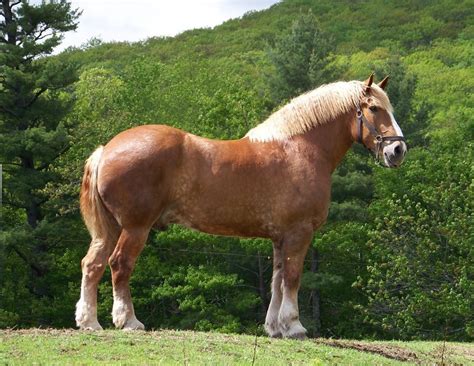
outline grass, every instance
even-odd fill
[[[31,329],[29,330],[8,330],[0,331],[0,364],[15,365],[53,365],[76,364],[86,365],[107,364],[134,365],[138,364],[169,365],[326,365],[406,365],[410,364],[425,365],[442,365],[441,360],[446,365],[474,365],[474,345],[461,343],[425,342],[387,342],[341,341],[322,339],[301,341],[270,339],[265,337],[184,331],[126,332],[114,330],[95,332],[82,332],[73,330]]]

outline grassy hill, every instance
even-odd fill
[[[424,365],[463,365],[474,364],[474,345],[450,342],[376,342],[321,339],[311,339],[304,341],[285,340],[240,335],[166,330],[147,332],[104,331],[91,333],[68,330],[29,329],[31,330],[8,330],[0,332],[0,364],[77,364],[90,365],[98,363],[105,364],[114,364],[215,365],[324,365],[330,364],[347,365],[405,365],[409,364]]]

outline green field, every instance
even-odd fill
[[[14,365],[35,364],[105,364],[213,365],[369,365],[396,365],[400,364],[435,365],[474,365],[474,345],[466,343],[440,342],[397,342],[339,341],[327,339],[311,339],[304,341],[282,340],[240,335],[166,330],[146,332],[126,332],[110,330],[98,332],[82,332],[73,330],[32,329],[28,330],[4,330],[0,332],[0,364]]]

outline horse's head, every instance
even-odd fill
[[[373,84],[373,73],[364,83],[364,89],[363,96],[357,109],[357,140],[374,153],[376,159],[387,167],[393,168],[398,167],[402,164],[407,150],[407,146],[403,134],[394,117],[392,111],[392,107],[384,90],[388,82],[388,76],[382,80],[379,84]]]

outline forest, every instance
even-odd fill
[[[74,309],[80,293],[81,261],[91,241],[79,210],[79,191],[85,161],[98,145],[104,144],[121,131],[142,124],[166,124],[209,138],[236,140],[298,94],[337,80],[364,80],[373,71],[378,79],[391,75],[387,92],[410,148],[404,165],[398,169],[382,169],[360,145],[355,144],[333,175],[331,207],[327,224],[315,235],[305,265],[299,299],[301,320],[312,337],[420,340],[444,340],[470,341],[474,339],[474,82],[474,8],[471,0],[376,0],[370,1],[284,0],[263,11],[251,12],[210,29],[194,29],[172,37],[152,37],[140,42],[102,42],[99,38],[55,54],[64,34],[77,28],[81,12],[66,1],[47,1],[35,6],[25,1],[3,0],[0,5],[0,163],[2,167],[0,218],[0,328],[74,327]],[[148,329],[184,329],[232,333],[263,334],[263,324],[270,297],[272,246],[267,240],[212,236],[172,225],[167,231],[151,233],[131,279],[135,313]],[[99,287],[99,321],[111,328],[112,290],[108,269]]]

